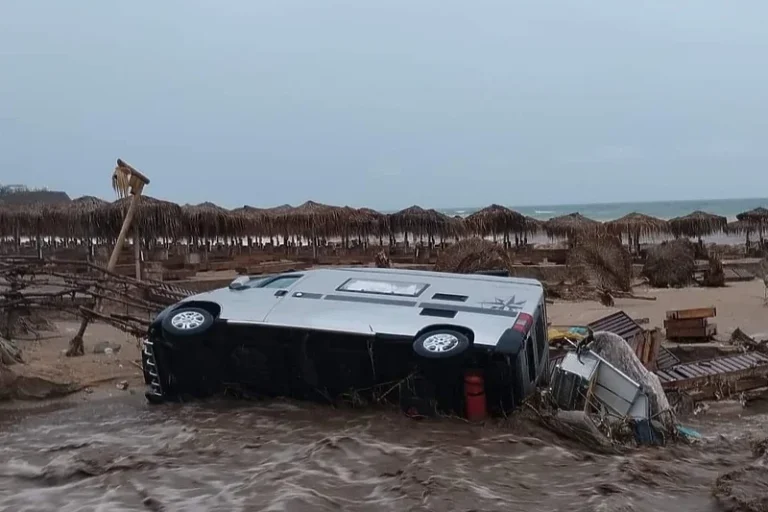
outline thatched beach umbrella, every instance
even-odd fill
[[[741,213],[736,216],[739,221],[745,221],[757,224],[768,224],[768,209],[763,207],[760,207]]]
[[[727,224],[723,230],[727,234],[748,234],[752,233],[756,231],[756,226],[748,221],[744,220],[736,220]]]
[[[44,235],[52,235],[61,231],[61,226],[57,225],[56,218],[52,213],[56,209],[56,205],[51,205],[39,203],[3,205],[2,210],[2,216],[3,232],[5,236],[13,236],[16,242],[18,248],[21,237],[36,237],[40,246],[40,238]]]
[[[701,237],[720,232],[726,227],[727,223],[726,217],[716,215],[701,211],[695,211],[685,216],[674,218],[669,221],[670,231],[677,237],[684,236],[694,238],[698,238],[701,243]]]
[[[62,236],[81,238],[87,240],[90,245],[92,239],[103,235],[107,231],[107,226],[101,225],[97,212],[108,205],[108,202],[94,196],[81,196],[60,207],[57,213],[61,218],[66,230]]]
[[[0,233],[4,236],[13,236],[17,251],[20,249],[21,237],[35,238],[39,257],[42,255],[42,241],[44,236],[55,236],[66,232],[63,216],[59,214],[62,207],[71,201],[66,194],[52,196],[55,202],[49,202],[38,201],[30,203],[22,203],[0,204]]]
[[[466,223],[466,219],[460,215],[455,215],[450,219],[451,223],[451,229],[453,233],[455,241],[458,241],[460,237],[465,237],[469,233],[468,228]]]
[[[442,240],[448,237],[456,237],[460,236],[464,233],[466,228],[464,219],[459,221],[454,218],[447,215],[434,209],[426,210],[435,218],[435,229],[432,233],[427,232],[429,239],[429,244],[433,245],[435,241],[435,237],[439,237]]]
[[[523,233],[525,225],[525,217],[521,214],[513,210],[497,204],[493,204],[467,216],[465,222],[468,230],[483,237],[491,235],[495,238],[497,234],[503,234],[505,245],[510,241],[510,233]]]
[[[142,195],[139,199],[133,225],[137,226],[142,238],[152,240],[162,237],[174,239],[184,234],[184,212],[180,206],[171,202]],[[98,209],[95,214],[99,224],[107,227],[109,236],[116,237],[120,231],[125,216],[132,199],[129,195]]]
[[[632,212],[620,218],[606,223],[605,226],[609,231],[618,236],[627,235],[630,249],[634,246],[637,252],[639,252],[640,242],[640,237],[648,237],[669,232],[669,226],[668,221],[637,212]]]
[[[738,221],[729,222],[723,230],[726,234],[737,235],[745,235],[745,246],[748,252],[750,245],[750,236],[758,230],[758,225],[752,223],[746,220],[736,220]]]
[[[17,240],[21,236],[29,236],[52,235],[61,230],[62,226],[58,225],[62,220],[53,214],[62,206],[72,201],[66,193],[46,190],[32,191],[23,190],[23,191],[6,194],[0,197],[0,233],[4,236],[14,236]]]
[[[540,220],[530,216],[525,216],[524,233],[532,234],[536,234],[544,230],[544,222]]]
[[[586,217],[577,212],[557,217],[547,220],[544,224],[544,228],[551,238],[561,237],[571,240],[577,235],[594,233],[600,231],[603,226],[600,222],[594,220]]]
[[[369,208],[358,208],[352,209],[354,213],[350,213],[350,229],[362,237],[375,236],[379,238],[379,246],[383,245],[383,237],[389,234],[389,219],[385,214]]]
[[[181,207],[184,213],[184,235],[191,239],[200,237],[213,238],[220,236],[241,236],[245,234],[247,222],[247,218],[238,212],[230,211],[208,201],[197,205],[185,205]]]
[[[287,228],[294,234],[315,237],[336,235],[340,233],[343,221],[347,219],[348,213],[343,208],[315,202],[310,200],[297,207],[293,208],[287,205],[271,209],[271,213],[283,219]]]
[[[348,219],[348,212],[342,208],[312,201],[308,201],[297,207],[288,209],[280,213],[272,213],[284,229],[286,234],[293,234],[306,237],[312,241],[313,251],[313,257],[317,258],[317,246],[321,238],[340,235],[344,230],[344,224]]]
[[[764,234],[768,229],[768,209],[761,207],[759,207],[752,210],[740,213],[737,216],[738,221],[744,222],[753,227],[753,231],[758,233],[761,247],[764,243]],[[747,248],[749,245],[749,231],[746,231],[747,237]]]
[[[431,240],[436,234],[445,236],[451,234],[451,222],[449,217],[432,209],[426,210],[416,205],[410,207],[389,215],[390,227],[393,234],[403,233],[407,244],[409,232],[421,238],[426,234]]]
[[[274,245],[274,237],[279,234],[276,225],[275,217],[269,213],[268,209],[254,207],[247,205],[230,211],[234,214],[240,216],[245,220],[245,230],[247,235],[260,237],[265,236],[270,238],[270,243]]]

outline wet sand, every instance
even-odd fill
[[[554,324],[585,324],[619,310],[624,310],[631,318],[649,318],[650,322],[646,327],[663,327],[663,321],[667,310],[716,306],[718,315],[711,320],[717,324],[719,335],[727,337],[737,326],[747,333],[768,333],[768,306],[764,299],[765,288],[761,280],[756,279],[751,281],[730,283],[725,288],[706,288],[656,289],[645,287],[635,287],[632,292],[638,295],[656,297],[656,301],[649,301],[633,299],[615,299],[615,307],[609,308],[593,301],[569,302],[557,302],[548,307],[548,318]]]

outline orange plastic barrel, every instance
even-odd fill
[[[480,372],[470,370],[465,373],[464,384],[466,416],[469,421],[477,421],[485,419],[487,415],[486,406],[486,398],[484,384],[484,378]]]

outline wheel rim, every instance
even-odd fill
[[[455,348],[459,344],[459,340],[455,335],[444,333],[437,333],[439,334],[434,334],[427,337],[422,344],[425,350],[432,353],[445,353]]]
[[[173,316],[170,323],[176,328],[182,330],[189,330],[197,328],[204,324],[205,318],[202,313],[194,311],[184,311]]]

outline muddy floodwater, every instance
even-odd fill
[[[756,462],[749,443],[766,435],[768,408],[712,412],[684,423],[702,432],[703,445],[644,450],[623,456],[597,454],[560,439],[529,421],[515,420],[480,427],[449,419],[413,421],[393,411],[339,411],[328,407],[287,402],[258,403],[219,403],[149,406],[139,393],[110,399],[19,411],[0,410],[0,511],[291,511],[526,511],[723,511],[711,492],[717,476]]]

